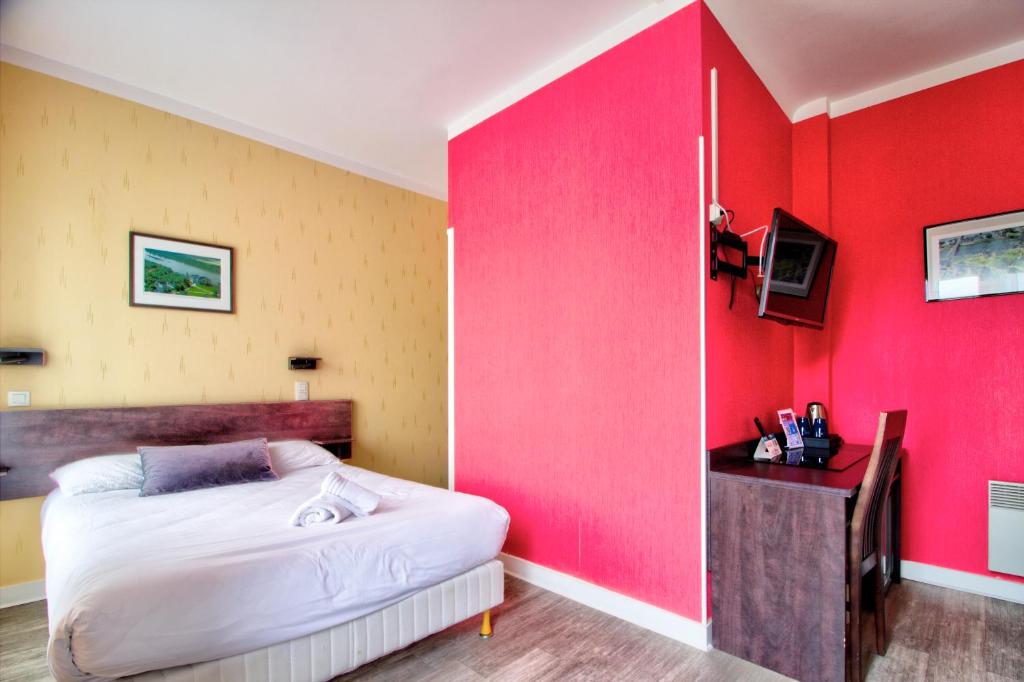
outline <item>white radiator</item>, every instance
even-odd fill
[[[992,571],[1020,576],[1024,576],[1024,483],[989,481],[989,555],[988,568]]]

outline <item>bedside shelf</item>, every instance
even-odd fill
[[[313,440],[312,442],[326,449],[340,459],[351,459],[352,455],[352,448],[353,438],[345,439],[319,440]]]

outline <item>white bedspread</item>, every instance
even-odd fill
[[[316,492],[329,467],[314,467],[289,473],[279,481],[254,483],[143,498],[133,489],[68,497],[54,491],[43,508],[43,531],[50,630],[49,662],[58,681],[109,678],[234,655],[322,630],[372,612],[495,558],[504,542],[509,520],[506,510],[488,500],[387,477],[339,463],[344,475],[385,497],[373,515],[315,527],[298,528],[287,525],[294,508]]]

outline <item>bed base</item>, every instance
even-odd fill
[[[150,672],[122,679],[134,682],[200,682],[229,680],[241,682],[325,682],[476,615],[484,614],[480,637],[491,637],[490,609],[504,600],[504,576],[502,562],[493,560],[454,578],[416,593],[397,603],[365,616],[313,634],[233,657]]]

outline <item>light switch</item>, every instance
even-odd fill
[[[307,381],[296,381],[294,390],[295,394],[295,401],[309,401],[309,385]]]
[[[8,391],[7,405],[10,407],[28,407],[31,403],[31,395],[29,391]]]

